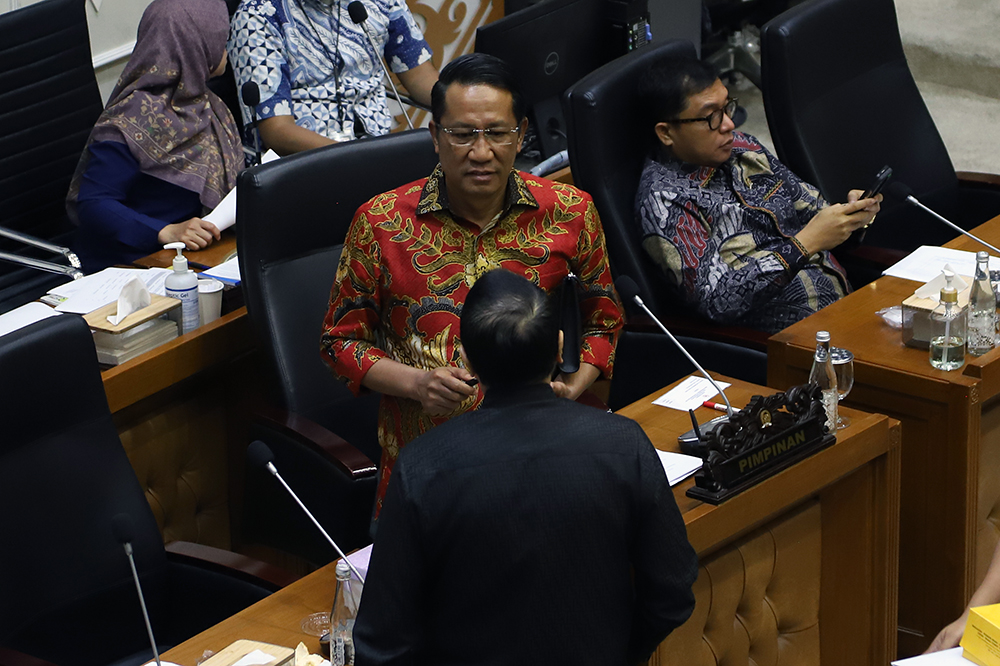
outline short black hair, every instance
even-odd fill
[[[445,95],[449,86],[454,83],[466,86],[485,85],[509,92],[512,98],[512,108],[515,119],[519,125],[526,114],[526,103],[512,71],[504,61],[494,56],[481,53],[469,53],[452,60],[441,70],[438,80],[433,86],[431,94],[431,111],[435,124],[440,125],[445,109]]]
[[[719,77],[717,72],[709,65],[699,60],[689,57],[678,56],[666,59],[651,66],[640,80],[638,88],[638,95],[643,107],[646,111],[651,125],[675,118],[686,108],[690,97],[711,87]]]
[[[472,368],[486,385],[492,387],[515,386],[549,381],[558,361],[558,346],[559,324],[557,309],[545,291],[523,277],[502,269],[489,272],[479,278],[466,297],[460,320],[461,341]]]

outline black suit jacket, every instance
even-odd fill
[[[414,440],[402,451],[389,484],[354,634],[358,665],[381,664],[587,664],[610,666],[644,661],[668,633],[687,619],[695,606],[691,587],[697,575],[697,561],[661,464],[649,440],[634,421],[556,397],[546,384],[509,391],[489,390],[482,409],[459,416]]]

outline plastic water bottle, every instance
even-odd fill
[[[350,666],[354,664],[353,630],[362,591],[362,583],[356,579],[352,578],[352,572],[346,561],[340,559],[336,566],[336,574],[337,582],[334,602],[330,618],[331,623],[330,642],[330,661],[333,666]]]
[[[988,262],[990,257],[986,251],[979,251],[977,255],[977,266],[975,278],[971,291],[969,307],[968,336],[967,349],[969,353],[975,356],[980,356],[992,350],[995,345],[997,315],[996,310],[996,298],[990,278]]]
[[[836,374],[834,369],[830,352],[830,333],[826,331],[819,331],[816,335],[817,345],[813,363],[809,377],[809,382],[814,382],[818,384],[822,392],[822,399],[827,418],[826,423],[829,432],[836,432],[838,420],[838,398]]]

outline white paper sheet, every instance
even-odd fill
[[[371,544],[354,552],[348,555],[347,559],[356,567],[363,577],[367,577],[367,573],[369,565],[372,548],[372,544]]]
[[[711,399],[719,393],[716,389],[705,377],[695,376],[690,376],[673,389],[656,399],[652,403],[662,406],[684,411],[701,407],[704,401]],[[716,383],[723,389],[730,387],[729,383],[717,381]]]
[[[222,232],[236,224],[236,199],[237,191],[235,186],[223,199],[214,210],[202,217],[205,220],[211,222]],[[267,163],[279,159],[279,156],[273,150],[269,150],[262,155],[262,163]]]
[[[61,314],[49,306],[42,303],[32,302],[3,314],[0,317],[0,336],[13,332],[43,319]]]
[[[892,662],[892,666],[968,666],[973,663],[962,656],[963,648],[958,647],[951,649],[937,652],[925,655],[920,655],[915,657],[897,660]]]
[[[259,649],[255,649],[245,655],[233,664],[232,666],[261,666],[273,662],[275,657],[266,653]]]
[[[241,280],[238,257],[234,257],[227,261],[214,267],[202,272],[201,275],[215,278],[229,284],[239,284]]]
[[[58,286],[51,290],[48,294],[66,298],[55,308],[60,311],[81,314],[86,314],[117,300],[123,287],[134,277],[140,278],[151,294],[165,295],[164,281],[172,270],[161,268],[139,269],[109,268],[75,281]]]
[[[976,253],[934,246],[922,246],[909,255],[884,271],[883,274],[924,283],[929,282],[939,275],[945,264],[950,264],[958,275],[974,276],[976,269]],[[1000,270],[1000,258],[991,255],[989,265],[991,270]]]
[[[666,473],[670,486],[674,486],[693,474],[702,467],[702,459],[697,457],[684,454],[657,450],[658,455]]]

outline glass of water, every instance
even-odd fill
[[[842,401],[850,392],[853,387],[854,381],[854,358],[853,353],[846,349],[835,347],[830,348],[831,359],[836,376],[837,383],[838,401]],[[838,418],[837,429],[843,429],[850,425],[850,419],[840,415],[838,409]]]

